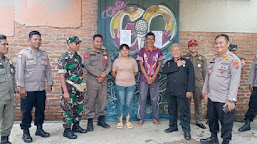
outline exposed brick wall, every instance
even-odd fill
[[[66,28],[44,27],[28,27],[15,23],[15,35],[12,37],[7,37],[11,48],[9,52],[8,57],[16,57],[21,50],[29,46],[27,42],[28,37],[28,33],[32,30],[39,30],[42,34],[43,42],[42,49],[47,51],[49,55],[52,66],[52,70],[54,83],[53,90],[51,93],[47,94],[47,101],[45,115],[46,113],[46,120],[62,120],[62,110],[60,107],[60,81],[57,72],[57,60],[67,49],[65,42],[66,38],[70,36],[76,35],[82,39],[83,43],[81,44],[80,53],[87,48],[91,47],[92,43],[92,36],[97,32],[98,0],[82,0],[82,22],[81,27],[77,28]],[[239,48],[238,53],[241,56],[246,58],[246,65],[242,72],[241,86],[239,91],[238,96],[237,110],[245,112],[248,108],[249,96],[248,86],[246,83],[252,61],[257,52],[254,47],[257,42],[257,34],[253,33],[226,33],[232,38],[234,42],[238,43]],[[220,33],[204,32],[180,32],[179,36],[180,38],[179,43],[182,43],[183,53],[187,53],[187,42],[193,38],[199,40],[199,49],[200,53],[204,55],[209,59],[213,53],[215,53],[213,46],[214,46],[214,37]],[[16,115],[15,120],[20,120],[21,115],[20,108],[20,104],[18,103],[15,111]],[[206,107],[204,107],[205,113],[206,115]]]

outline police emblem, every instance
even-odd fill
[[[239,61],[237,60],[233,60],[233,65],[235,69],[238,69],[239,67]]]

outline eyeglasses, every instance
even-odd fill
[[[6,46],[10,46],[9,45],[8,43],[4,43],[0,45]]]

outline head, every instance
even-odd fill
[[[180,45],[177,43],[175,43],[171,45],[171,53],[175,60],[176,59],[177,59],[181,57],[181,52]]]
[[[230,42],[229,44],[229,39],[228,35],[224,34],[220,34],[216,36],[215,41],[215,48],[219,56],[220,55],[225,54],[227,52]]]
[[[93,47],[97,50],[101,50],[101,49],[103,45],[103,39],[102,35],[98,34],[95,34],[93,37]]]
[[[193,39],[189,41],[188,44],[188,48],[190,53],[197,53],[198,49],[198,42],[195,40]]]
[[[235,43],[230,43],[228,50],[233,53],[235,53],[237,49],[237,44]]]
[[[30,47],[33,49],[39,49],[41,45],[42,41],[40,32],[36,31],[32,31],[29,33],[29,37]]]
[[[155,37],[154,33],[151,32],[147,33],[145,37],[147,39],[145,40],[148,47],[153,47],[155,42]]]
[[[8,52],[8,48],[9,48],[7,40],[7,37],[4,35],[0,34],[0,55],[1,57],[5,55],[3,54],[7,54]]]
[[[119,50],[122,56],[124,57],[128,57],[129,55],[130,49],[128,45],[126,44],[122,44],[121,46],[120,44]]]
[[[80,46],[80,43],[83,41],[79,40],[80,39],[76,36],[72,36],[74,37],[69,37],[66,41],[68,46],[71,51],[78,51]]]

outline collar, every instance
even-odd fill
[[[30,46],[28,49],[30,52],[31,54],[33,51],[31,47]],[[41,54],[42,52],[43,51],[39,49],[39,53]]]
[[[222,57],[224,58],[228,56],[228,54],[232,52],[229,52],[229,49],[226,53],[221,56]],[[216,57],[218,57],[218,54],[216,54]]]
[[[182,57],[181,57],[177,60],[186,60]],[[174,57],[172,60],[175,62],[175,61]]]
[[[5,55],[4,57],[0,57],[0,60],[5,60],[6,59]]]
[[[194,56],[196,57],[200,56],[199,55],[198,51],[197,54]],[[192,56],[191,53],[188,53],[188,56]]]
[[[145,50],[148,51],[149,51],[149,49],[146,45],[145,47]],[[153,50],[157,50],[157,49],[154,45]]]
[[[77,52],[75,52],[74,56],[73,54],[69,49],[67,53],[69,54],[67,55],[71,55],[69,56],[73,57],[77,55]]]

